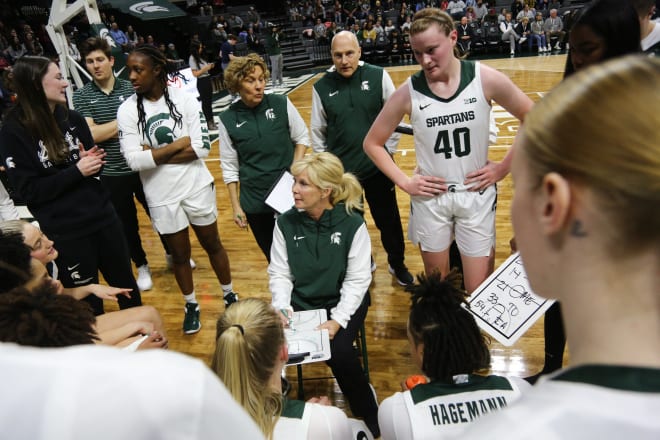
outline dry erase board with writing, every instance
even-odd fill
[[[519,253],[515,253],[511,256],[468,297],[469,310],[473,313],[478,324],[483,330],[505,346],[511,346],[544,314],[554,301],[536,295],[531,289]]]

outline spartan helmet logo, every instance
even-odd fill
[[[99,32],[99,37],[105,39],[110,46],[112,48],[118,47],[117,46],[113,38],[111,37],[107,28],[103,27]]]
[[[160,127],[157,127],[153,134],[154,137],[159,145],[164,145],[172,143],[175,139],[174,135],[172,132],[171,128],[165,125],[161,125]]]
[[[331,234],[330,240],[331,244],[338,245],[342,244],[341,243],[341,232],[335,232]]]
[[[158,5],[154,5],[154,1],[145,1],[143,2],[139,2],[132,5],[129,9],[133,12],[139,14],[149,13],[156,12],[169,12],[168,8]]]

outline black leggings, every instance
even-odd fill
[[[115,287],[132,289],[130,299],[122,295],[118,296],[119,305],[120,309],[142,305],[141,298],[132,270],[127,246],[123,234],[123,229],[119,219],[115,219],[111,224],[80,237],[69,239],[59,238],[55,244],[59,252],[57,262],[59,273],[59,278],[65,287],[77,287],[99,282],[98,272],[100,271],[108,285]],[[92,294],[84,299],[91,305],[96,315],[104,313],[103,301],[99,298]]]
[[[212,106],[212,96],[213,90],[212,85],[212,81],[210,76],[203,77],[197,78],[197,88],[199,92],[199,98],[201,102],[203,112],[208,125],[214,122]]]
[[[273,239],[273,232],[276,220],[273,212],[268,213],[246,213],[247,220],[250,227],[259,247],[269,263],[270,263],[270,251]]]

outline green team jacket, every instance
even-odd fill
[[[346,273],[349,253],[356,232],[365,221],[357,211],[349,216],[343,203],[339,203],[333,209],[325,211],[317,222],[303,212],[299,212],[295,207],[277,218],[277,223],[285,240],[289,267],[293,278],[293,287],[291,302],[294,307],[305,310],[335,307],[340,299],[340,291]]]
[[[383,106],[382,90],[383,68],[364,63],[354,73],[350,78],[346,79],[335,71],[326,73],[314,86],[326,114],[327,123],[326,140],[328,150],[340,158],[346,170],[353,173],[361,180],[373,176],[379,170],[363,150],[363,142],[366,135]]]
[[[267,193],[283,171],[289,168],[292,162],[295,146],[289,130],[289,120],[287,110],[287,100],[285,95],[266,94],[259,105],[254,108],[249,108],[240,100],[234,103],[224,112],[219,116],[226,129],[238,156],[239,165],[240,197],[241,208],[247,213],[264,213],[273,211],[264,202]]]

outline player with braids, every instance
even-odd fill
[[[261,300],[248,298],[229,308],[217,322],[216,347],[211,366],[212,370],[218,375],[232,395],[254,420],[268,438],[288,438],[342,440],[354,438],[369,439],[363,423],[347,417],[340,409],[328,405],[327,398],[314,398],[307,402],[288,399],[282,396],[281,372],[288,359],[288,350],[279,313],[273,307]]]
[[[460,289],[460,276],[454,270],[443,280],[437,271],[428,276],[418,275],[419,284],[409,288],[412,294],[412,300],[407,329],[413,360],[427,377],[427,382],[395,394],[382,402],[379,411],[379,423],[383,440],[420,439],[430,439],[460,435],[468,425],[482,415],[505,407],[520,396],[521,392],[530,386],[523,379],[491,375],[487,376],[476,374],[489,369],[490,353],[486,337],[482,334],[472,314],[464,308],[466,304],[466,292]]]
[[[155,76],[155,80],[161,84],[167,84],[168,79],[167,60],[164,54],[151,46],[140,46],[133,52],[143,54],[150,57],[153,63]],[[162,93],[171,116],[174,121],[175,126],[182,127],[182,121],[183,117],[173,103],[169,95],[169,88],[163,87]],[[146,123],[143,99],[143,95],[137,94],[138,124],[144,133],[146,129]]]
[[[31,291],[24,287],[20,287],[0,295],[0,341],[39,347],[63,347],[84,344],[91,344],[98,340],[94,325],[96,318],[88,305],[69,296],[57,294],[55,285],[48,283],[43,283]]]
[[[195,295],[190,257],[191,249],[188,226],[191,225],[200,243],[206,252],[212,267],[222,287],[225,305],[230,305],[238,299],[233,290],[228,256],[220,240],[217,225],[217,211],[214,180],[203,160],[209,154],[210,144],[207,127],[202,123],[203,115],[200,104],[195,97],[186,92],[168,87],[167,59],[157,49],[143,45],[130,53],[127,62],[129,77],[136,93],[124,102],[118,110],[118,124],[121,150],[130,168],[139,171],[154,227],[165,239],[172,255],[175,277],[186,302],[183,329],[187,335],[200,331],[199,308]]]

